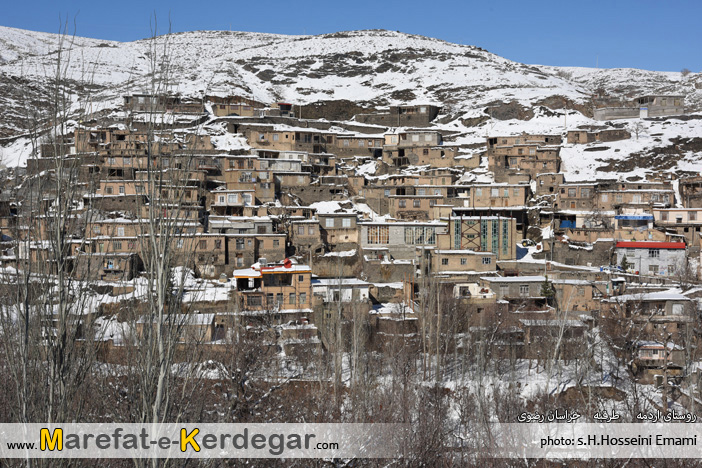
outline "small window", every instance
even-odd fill
[[[648,254],[649,258],[659,258],[660,256],[660,250],[658,249],[649,249]]]
[[[203,239],[199,241],[199,249],[202,250],[206,250],[207,248],[207,241]]]
[[[398,205],[399,208],[406,208],[406,200],[399,200]]]
[[[125,228],[123,227],[117,227],[117,236],[120,237],[124,237],[125,235]]]
[[[125,186],[121,185],[119,187],[119,193],[121,194],[125,194]]]
[[[413,207],[416,208],[420,208],[421,206],[421,200],[417,199],[413,200]]]
[[[299,300],[299,304],[301,305],[306,304],[306,300],[307,294],[303,292],[304,293],[300,293]]]
[[[460,260],[460,264],[463,265],[467,265],[467,258],[461,258]]]
[[[489,257],[483,257],[482,260],[482,264],[487,265],[491,264],[491,258]]]
[[[349,218],[343,218],[342,221],[342,227],[345,228],[351,228],[351,219]]]
[[[289,293],[289,304],[291,305],[295,305],[296,303],[296,293]]]
[[[334,228],[334,218],[326,218],[325,221],[325,227],[328,228]]]
[[[298,275],[298,282],[300,283],[304,282],[304,275]]]
[[[441,260],[441,264],[444,266],[448,265],[449,261],[448,258],[442,258]]]
[[[279,247],[280,245],[280,240],[278,239],[274,239],[273,242],[273,247]]]

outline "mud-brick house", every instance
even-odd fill
[[[309,266],[294,263],[287,258],[282,264],[255,264],[250,268],[233,271],[233,279],[236,283],[236,295],[242,315],[248,317],[252,320],[269,320],[274,323],[286,323],[290,320],[309,318],[312,312],[312,297],[311,270]]]
[[[495,272],[497,269],[497,260],[495,254],[491,252],[478,252],[471,250],[445,250],[435,249],[429,251],[430,257],[431,272],[436,275],[440,275],[443,277],[449,277],[453,276],[460,277],[472,274],[483,274],[487,272]]]
[[[266,104],[260,102],[246,97],[235,95],[237,96],[206,96],[205,101],[211,105],[212,111],[215,116],[233,116],[251,117],[260,115],[259,110],[265,108]]]
[[[306,219],[301,217],[300,219],[292,219],[290,222],[290,231],[288,235],[288,244],[290,248],[294,250],[294,255],[306,255],[312,252],[316,252],[323,247],[320,223],[318,219]]]
[[[388,111],[368,114],[358,114],[353,117],[358,122],[369,124],[380,125],[390,127],[426,127],[430,126],[432,121],[436,118],[440,111],[441,107],[431,104],[419,104],[415,105],[411,105],[391,106]]]
[[[634,375],[640,383],[662,385],[665,379],[671,380],[684,376],[684,370],[686,362],[685,355],[685,348],[671,341],[641,340],[634,342],[631,346],[631,351],[633,358],[631,365],[631,369]]]
[[[697,312],[696,304],[688,297],[673,290],[667,291],[615,296],[602,300],[602,306],[603,316],[612,320],[617,324],[626,326],[630,324],[637,328],[637,332],[630,335],[639,337],[643,339],[667,339],[671,337],[675,342],[680,342],[680,338],[686,337],[694,325]]]
[[[623,140],[631,138],[631,134],[626,129],[620,128],[579,128],[575,130],[569,130],[567,133],[567,142],[570,144],[586,144],[596,142],[606,142]]]
[[[437,205],[443,204],[444,200],[444,195],[436,195],[426,194],[424,195],[392,195],[388,197],[389,206],[388,206],[390,216],[402,220],[412,220],[427,221],[432,219],[434,211],[433,208]]]
[[[321,235],[324,242],[331,250],[342,249],[345,247],[353,247],[357,245],[359,238],[357,222],[357,215],[354,213],[318,213],[319,222]]]
[[[674,232],[685,239],[688,245],[696,245],[702,228],[702,208],[672,208],[668,209],[658,208],[654,208],[652,212],[654,219],[654,224],[658,227],[662,227],[669,231]]]

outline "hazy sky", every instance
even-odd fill
[[[294,34],[321,34],[345,30],[366,29],[387,29],[439,38],[452,42],[475,45],[512,60],[532,64],[612,68],[629,67],[666,71],[679,71],[685,67],[697,73],[702,67],[699,62],[702,40],[699,23],[702,16],[702,0],[543,0],[423,1],[370,0],[339,1],[331,0],[245,1],[123,0],[116,2],[76,0],[7,0],[3,7],[0,25],[49,32],[58,32],[62,20],[69,19],[71,31],[74,19],[78,36],[125,41],[151,36],[150,23],[155,14],[159,24],[159,33],[167,33],[169,20],[174,32],[197,30],[230,30]]]

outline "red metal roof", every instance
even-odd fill
[[[637,248],[660,249],[685,249],[687,245],[683,242],[667,242],[645,241],[621,241],[616,244],[616,248]]]

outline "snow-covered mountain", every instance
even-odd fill
[[[34,108],[41,108],[51,78],[60,59],[65,72],[67,86],[77,105],[89,92],[92,112],[115,107],[126,93],[149,92],[155,77],[167,77],[169,91],[189,96],[241,94],[266,102],[279,99],[302,105],[322,101],[348,100],[369,108],[408,102],[433,102],[443,105],[445,115],[441,121],[459,131],[466,130],[469,141],[473,126],[484,125],[486,115],[501,121],[517,118],[537,126],[562,125],[549,110],[567,107],[588,115],[590,97],[596,91],[624,97],[653,92],[685,94],[687,107],[696,111],[702,102],[702,90],[695,87],[702,79],[699,75],[626,69],[564,68],[516,63],[474,46],[454,44],[431,38],[382,30],[351,31],[317,36],[291,36],[256,33],[217,31],[196,31],[125,43],[82,38],[62,38],[57,35],[0,27],[0,134],[0,138],[23,134],[30,124],[27,117]],[[484,137],[486,130],[482,129],[474,136]],[[572,118],[573,123],[588,118]]]

